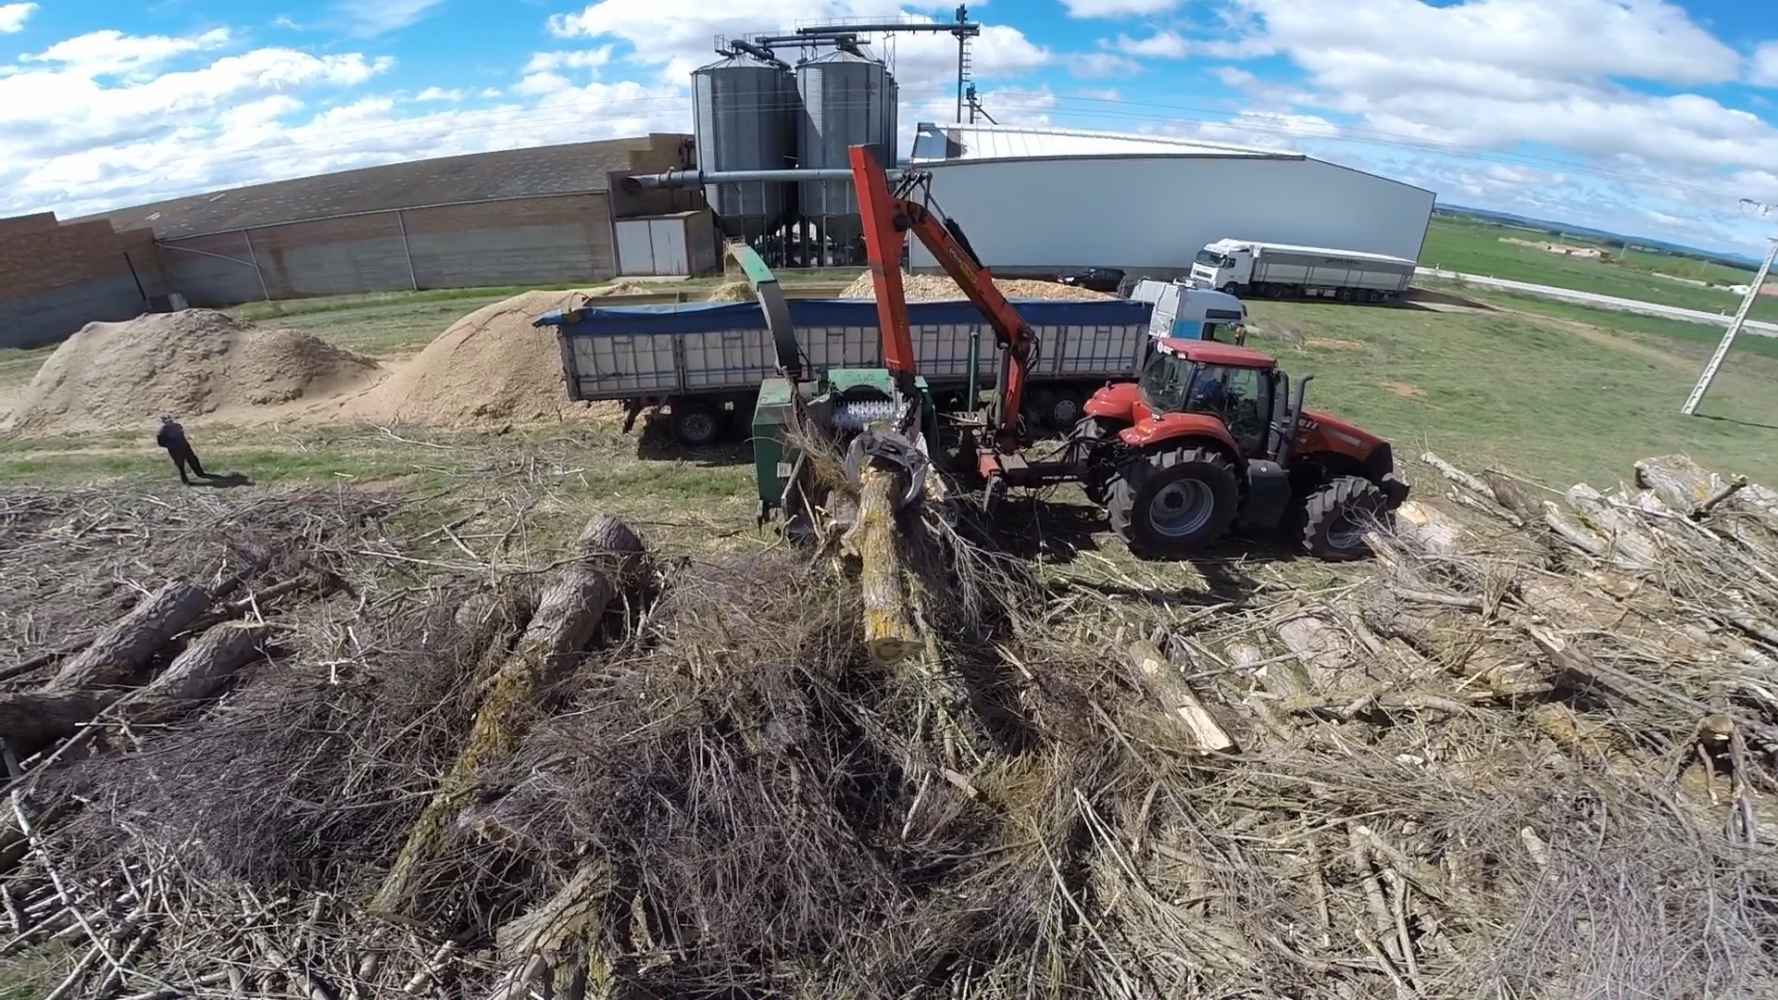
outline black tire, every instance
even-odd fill
[[[1303,505],[1301,540],[1304,549],[1315,557],[1331,561],[1347,561],[1367,556],[1371,553],[1362,536],[1374,524],[1386,517],[1388,510],[1387,498],[1375,483],[1359,476],[1339,476],[1324,484],[1308,496]]]
[[[1134,552],[1176,558],[1204,548],[1226,533],[1236,516],[1239,503],[1239,486],[1233,465],[1225,455],[1210,448],[1178,448],[1137,457],[1125,463],[1110,484],[1107,506],[1111,527]]]
[[[1054,390],[1046,386],[1030,387],[1021,407],[1022,414],[1028,426],[1054,427],[1050,418],[1057,398]]]
[[[1084,401],[1083,394],[1072,388],[1063,386],[1055,389],[1051,395],[1048,407],[1043,413],[1044,422],[1054,429],[1060,431],[1067,431],[1073,428],[1081,418]]]
[[[1106,463],[1089,462],[1082,480],[1083,489],[1090,500],[1097,505],[1104,506],[1108,499],[1110,483],[1117,471]],[[1073,427],[1070,438],[1090,442],[1099,442],[1111,438],[1120,429],[1111,422],[1097,417],[1087,416],[1081,418]]]
[[[671,405],[671,427],[675,439],[684,446],[694,448],[707,447],[715,443],[722,433],[722,415],[716,407],[704,401],[676,400]]]

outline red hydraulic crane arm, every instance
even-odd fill
[[[1018,415],[1036,341],[1033,331],[993,283],[992,276],[961,237],[961,231],[921,203],[891,194],[886,175],[869,146],[857,145],[849,150],[877,304],[886,365],[897,378],[912,378],[916,370],[900,268],[904,233],[911,229],[989,323],[1004,354],[999,387],[999,407],[996,431],[1003,447],[1012,447],[1016,440]]]

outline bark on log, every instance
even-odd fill
[[[1206,752],[1219,752],[1234,749],[1235,741],[1217,721],[1177,670],[1154,645],[1146,641],[1137,641],[1128,647],[1127,652],[1147,693],[1162,706],[1168,716],[1190,733],[1200,749]]]
[[[142,600],[123,618],[108,628],[85,650],[65,662],[48,683],[48,687],[61,690],[74,690],[123,684],[146,665],[152,656],[175,635],[189,627],[207,608],[211,600],[210,594],[202,587],[175,581],[166,584]],[[22,758],[28,754],[15,744],[15,750]]]
[[[1485,470],[1481,477],[1489,487],[1492,494],[1500,505],[1515,514],[1527,523],[1537,523],[1543,519],[1543,509],[1541,501],[1533,495],[1526,486],[1496,471]]]
[[[910,620],[894,501],[904,487],[904,472],[872,461],[860,472],[860,493],[855,524],[844,538],[844,547],[860,559],[860,586],[864,605],[863,622],[865,642],[875,662],[893,665],[919,653],[924,646]]]
[[[1492,489],[1487,482],[1460,469],[1429,451],[1421,454],[1421,461],[1433,467],[1446,478],[1470,490],[1486,500],[1494,502],[1496,498]]]
[[[569,670],[593,638],[610,604],[641,586],[648,562],[642,541],[622,522],[601,514],[589,523],[576,543],[579,558],[561,569],[541,595],[536,610],[513,652],[494,675],[462,752],[413,826],[391,870],[371,903],[372,910],[395,916],[406,915],[416,885],[447,843],[456,814],[473,799],[481,772],[488,764],[509,758],[524,734],[525,722],[546,690]]]
[[[1604,556],[1623,569],[1634,571],[1644,571],[1654,566],[1660,559],[1659,548],[1641,520],[1616,506],[1614,498],[1608,498],[1586,484],[1576,484],[1567,492],[1568,505],[1582,516],[1591,528],[1605,539],[1607,548]]]
[[[175,718],[190,704],[208,696],[238,669],[258,654],[266,630],[260,627],[223,625],[211,629],[192,642],[148,687],[132,691],[117,686],[71,690],[50,688],[0,697],[0,732],[22,757],[76,733],[80,727],[120,700],[125,698],[129,703],[119,709],[124,720],[157,724]]]
[[[591,861],[581,865],[566,885],[549,899],[496,931],[496,941],[503,959],[511,967],[487,1000],[516,1000],[526,996],[531,985],[565,962],[579,962],[584,954],[591,995],[604,996],[608,990],[611,971],[601,943],[613,886],[613,868],[605,861]]]
[[[209,698],[240,669],[261,655],[270,629],[262,625],[226,623],[211,628],[196,640],[148,685],[129,695],[117,711],[123,720],[131,723],[160,724],[173,721],[197,703]]]
[[[1321,619],[1309,616],[1304,616],[1282,623],[1277,630],[1280,638],[1306,669],[1310,688],[1330,690],[1339,688],[1344,675],[1354,665],[1349,642],[1340,631]]]

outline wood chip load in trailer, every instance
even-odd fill
[[[557,328],[570,399],[623,401],[633,413],[664,404],[672,409],[675,434],[687,444],[709,444],[730,412],[750,413],[761,381],[778,373],[776,354],[759,307],[753,302],[586,308],[546,314],[536,324]],[[1072,426],[1085,395],[1108,379],[1134,379],[1149,353],[1150,303],[1108,299],[1101,301],[1019,301],[1018,308],[1037,332],[1042,345],[1032,378],[1035,388],[1026,412],[1053,426]],[[939,397],[966,392],[972,355],[979,387],[992,389],[1000,365],[992,331],[969,302],[909,303],[910,326],[921,372]],[[880,367],[884,364],[875,304],[869,301],[792,300],[788,307],[809,370]]]

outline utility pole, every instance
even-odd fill
[[[1778,238],[1771,238],[1771,246],[1753,280],[1738,310],[1714,353],[1705,366],[1696,384],[1680,410],[1683,415],[1693,415],[1713,382],[1734,341],[1741,331],[1778,254]],[[1755,212],[1762,217],[1771,214],[1774,206],[1742,198],[1742,208]]]

